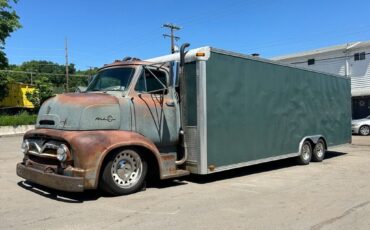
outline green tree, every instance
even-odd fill
[[[14,82],[14,79],[6,73],[2,72],[0,72],[0,100],[1,100],[7,96],[9,91],[7,86],[8,84],[9,83]]]
[[[19,17],[13,9],[9,2],[13,2],[17,4],[18,0],[0,0],[0,68],[4,68],[8,65],[8,61],[5,54],[3,50],[4,48],[6,38],[8,38],[9,37],[11,33],[20,28],[21,28],[21,24],[19,22]]]
[[[17,3],[18,0],[0,0],[0,70],[8,66],[8,60],[4,51],[3,52],[6,38],[10,36],[11,33],[20,28],[21,28],[21,24],[19,22],[19,17],[13,9],[9,2]],[[14,80],[7,74],[2,73],[0,76],[0,100],[8,95],[8,90],[7,85],[10,81]]]
[[[31,102],[32,102],[35,107],[35,108],[37,111],[44,101],[51,97],[55,95],[53,91],[52,83],[50,82],[48,78],[43,76],[35,80],[36,89],[34,92],[30,93],[26,93],[27,99]]]

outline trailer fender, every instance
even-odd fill
[[[299,144],[298,153],[300,153],[302,148],[303,143],[307,140],[311,142],[312,148],[317,143],[319,139],[322,139],[323,140],[325,144],[325,148],[327,148],[327,143],[325,137],[322,135],[312,135],[310,136],[306,136],[302,138]]]

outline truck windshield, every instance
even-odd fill
[[[126,68],[128,67],[122,68],[113,68],[100,71],[94,78],[87,88],[86,92],[93,91],[123,91],[128,88],[135,70],[134,68]]]

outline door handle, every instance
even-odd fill
[[[176,106],[175,105],[174,101],[168,101],[167,100],[166,105],[170,107]]]

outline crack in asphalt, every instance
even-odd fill
[[[356,210],[365,206],[369,204],[370,204],[370,201],[366,201],[349,209],[345,211],[342,215],[331,218],[315,225],[311,227],[311,230],[318,230],[325,226],[333,223],[356,211]]]

